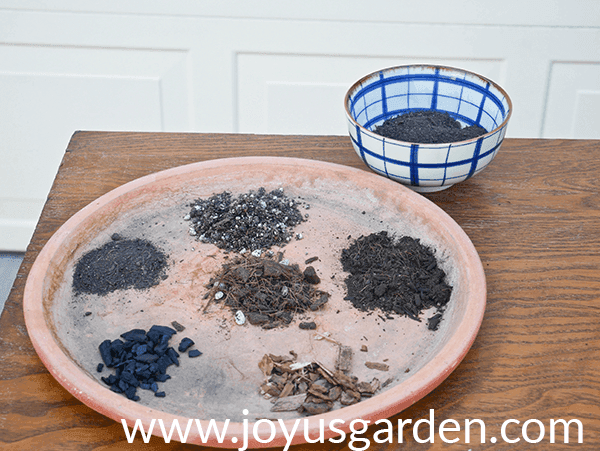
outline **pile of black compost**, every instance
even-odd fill
[[[391,319],[395,315],[406,316],[419,322],[422,311],[433,308],[438,310],[428,321],[428,329],[436,330],[442,318],[443,311],[450,299],[452,288],[446,281],[446,273],[439,267],[433,251],[420,243],[420,240],[405,235],[397,239],[384,231],[357,238],[348,248],[343,250],[341,260],[343,267],[349,274],[345,280],[347,295],[345,299],[350,301],[355,308],[367,312],[372,312],[378,309]]]

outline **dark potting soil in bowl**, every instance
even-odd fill
[[[419,317],[424,310],[434,307],[438,310],[428,321],[428,329],[436,330],[442,317],[443,310],[450,299],[452,288],[446,282],[446,274],[438,265],[432,250],[421,244],[420,240],[405,236],[396,239],[383,231],[358,238],[347,248],[343,250],[341,260],[344,270],[351,274],[345,280],[348,294],[346,298],[360,311],[371,312],[378,309],[390,319],[392,314],[406,316],[417,321],[422,321]]]
[[[456,119],[451,117],[448,113],[434,110],[418,110],[399,115],[386,120],[380,125],[375,127],[374,132],[382,136],[393,139],[406,142],[415,143],[436,144],[462,141],[478,137],[488,132],[477,124],[463,127]]]
[[[142,290],[156,285],[166,278],[166,269],[168,265],[167,257],[164,252],[154,246],[151,242],[141,239],[124,239],[118,234],[113,234],[110,241],[98,248],[88,252],[81,257],[75,267],[72,286],[75,294],[85,293],[90,294],[104,295],[119,290],[132,288]]]

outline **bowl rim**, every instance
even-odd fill
[[[451,66],[428,64],[408,64],[406,65],[393,66],[374,71],[362,77],[351,85],[347,91],[344,98],[344,107],[347,118],[364,133],[377,138],[396,143],[404,143],[412,145],[419,145],[420,150],[432,150],[421,147],[423,146],[436,148],[445,147],[450,144],[461,143],[471,143],[494,134],[505,128],[512,114],[513,108],[511,99],[507,92],[497,83],[490,79],[475,72],[464,69]],[[461,141],[454,141],[446,143],[423,143],[397,140],[380,135],[366,128],[357,122],[353,117],[348,106],[350,97],[357,89],[361,85],[368,79],[380,73],[384,73],[405,68],[428,68],[439,69],[473,75],[488,83],[501,92],[504,96],[508,104],[508,110],[506,116],[500,125],[484,134],[477,137]]]

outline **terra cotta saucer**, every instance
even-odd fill
[[[309,418],[308,428],[311,437],[318,435],[320,418],[327,424],[337,418],[336,428],[347,432],[352,419],[376,421],[396,414],[428,394],[454,370],[473,343],[484,314],[486,298],[485,276],[478,254],[464,231],[441,209],[422,196],[394,182],[365,171],[318,161],[287,158],[250,157],[207,161],[166,170],[132,181],[102,196],[69,219],[46,244],[32,267],[24,292],[24,312],[28,331],[37,353],[52,375],[74,396],[98,412],[119,422],[124,418],[131,428],[139,418],[147,429],[153,419],[162,419],[167,426],[176,418],[184,426],[189,419],[199,419],[205,430],[211,418],[219,425],[230,419],[222,444],[212,435],[207,446],[238,448],[242,442],[244,421],[248,420],[250,431],[257,419],[283,419],[289,431],[297,418]],[[304,237],[272,250],[282,251],[287,259],[303,268],[305,260],[316,255],[319,259],[311,264],[322,279],[319,288],[332,294],[326,308],[297,317],[291,325],[268,330],[248,324],[237,326],[230,311],[213,302],[204,312],[206,283],[225,261],[224,252],[189,235],[185,216],[192,200],[225,191],[237,194],[260,188],[269,190],[283,188],[288,197],[299,198],[310,205],[308,220],[294,229]],[[454,290],[438,331],[428,330],[426,321],[417,322],[405,317],[384,321],[379,316],[358,311],[345,299],[344,274],[339,254],[354,238],[382,230],[414,237],[433,249]],[[257,364],[264,354],[284,355],[293,349],[301,361],[316,361],[333,368],[338,346],[331,341],[314,339],[319,333],[354,349],[352,373],[362,380],[392,381],[372,398],[322,414],[308,417],[296,412],[271,412],[272,403],[258,393],[264,377]],[[133,328],[147,329],[154,324],[168,325],[174,320],[187,328],[177,336],[192,338],[203,355],[191,360],[182,354],[180,366],[168,369],[172,378],[161,386],[168,396],[156,399],[150,391],[137,390],[141,399],[136,403],[107,389],[95,367],[101,361],[97,346],[106,338],[113,339]],[[147,290],[120,290],[105,296],[72,294],[71,285],[74,265],[83,254],[106,243],[114,232],[126,237],[148,239],[171,256],[167,279]],[[249,447],[285,446],[286,438],[278,426],[274,439],[268,445],[250,438]],[[387,362],[388,372],[366,368],[365,361]],[[299,329],[297,323],[308,318],[319,325],[316,331]],[[292,443],[304,443],[304,422],[300,422]],[[188,436],[187,443],[204,443],[194,427]],[[270,437],[271,428],[263,421],[257,429],[261,437]],[[337,434],[326,427],[326,438]],[[358,351],[366,344],[369,352]]]

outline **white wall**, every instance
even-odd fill
[[[508,137],[600,138],[600,0],[523,1],[439,0],[403,1],[395,0],[347,1],[306,0],[302,2],[241,0],[229,1],[91,0],[0,0],[0,250],[25,250],[70,137],[75,130],[118,130],[227,132],[346,135],[342,101],[346,89],[361,76],[380,68],[407,63],[440,63],[476,71],[501,84],[512,98],[514,111],[508,130]]]

